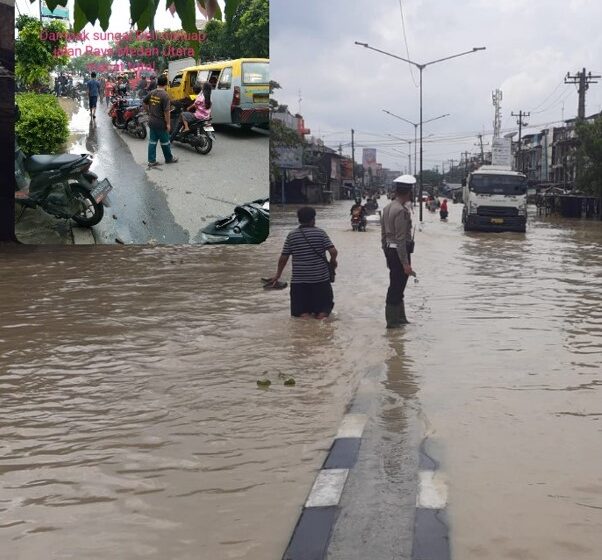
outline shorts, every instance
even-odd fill
[[[291,307],[291,316],[298,317],[304,314],[320,314],[318,313],[330,314],[334,306],[333,293],[332,287],[330,281],[316,283],[291,283],[290,293]]]
[[[97,101],[98,97],[96,96],[90,96],[89,99],[89,109],[96,108],[97,104]]]
[[[187,121],[189,123],[193,122],[196,118],[194,114],[191,112],[183,112],[182,115],[183,120]]]

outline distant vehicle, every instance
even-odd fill
[[[267,127],[269,122],[269,59],[255,58],[242,58],[242,59],[214,62],[185,68],[177,72],[169,84],[168,91],[170,98],[175,101],[189,97],[194,99],[193,89],[194,85],[209,82],[213,88],[211,99],[212,105],[212,120],[214,124],[235,124],[243,127],[262,126]]]
[[[463,197],[464,207],[462,217],[465,231],[479,230],[486,231],[526,231],[527,203],[527,179],[525,175],[502,166],[485,165],[469,174],[463,189]]]
[[[191,57],[186,58],[173,60],[168,63],[168,68],[167,72],[168,80],[170,84],[178,72],[186,68],[194,67],[198,63],[195,59]]]

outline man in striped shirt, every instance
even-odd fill
[[[328,317],[334,306],[333,296],[328,261],[325,254],[328,250],[331,264],[336,267],[337,251],[327,234],[320,228],[315,227],[315,210],[310,207],[303,207],[298,210],[299,227],[289,233],[284,244],[279,260],[276,275],[270,280],[275,284],[281,276],[290,256],[292,256],[292,273],[290,294],[291,304],[291,315],[295,317],[315,317],[320,320]]]

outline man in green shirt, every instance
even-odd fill
[[[157,166],[156,155],[157,143],[160,142],[162,150],[166,163],[174,163],[179,160],[171,154],[169,130],[170,132],[170,100],[165,88],[167,84],[167,76],[160,76],[157,84],[157,88],[149,92],[143,100],[145,109],[149,115],[149,126],[150,132],[148,150],[148,166],[151,167]]]

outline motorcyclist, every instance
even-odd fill
[[[356,199],[355,204],[351,207],[350,214],[353,218],[359,217],[361,225],[365,227],[367,222],[366,217],[366,211],[365,207],[361,204],[361,199]]]
[[[378,207],[378,203],[375,198],[371,197],[370,196],[367,200],[365,205],[366,211],[371,213],[375,212]]]
[[[212,89],[209,83],[205,82],[202,86],[196,83],[192,90],[197,96],[193,103],[188,107],[186,111],[181,114],[181,120],[184,128],[182,133],[187,133],[190,131],[189,124],[196,119],[201,120],[206,120],[210,118],[211,114],[211,93]]]

